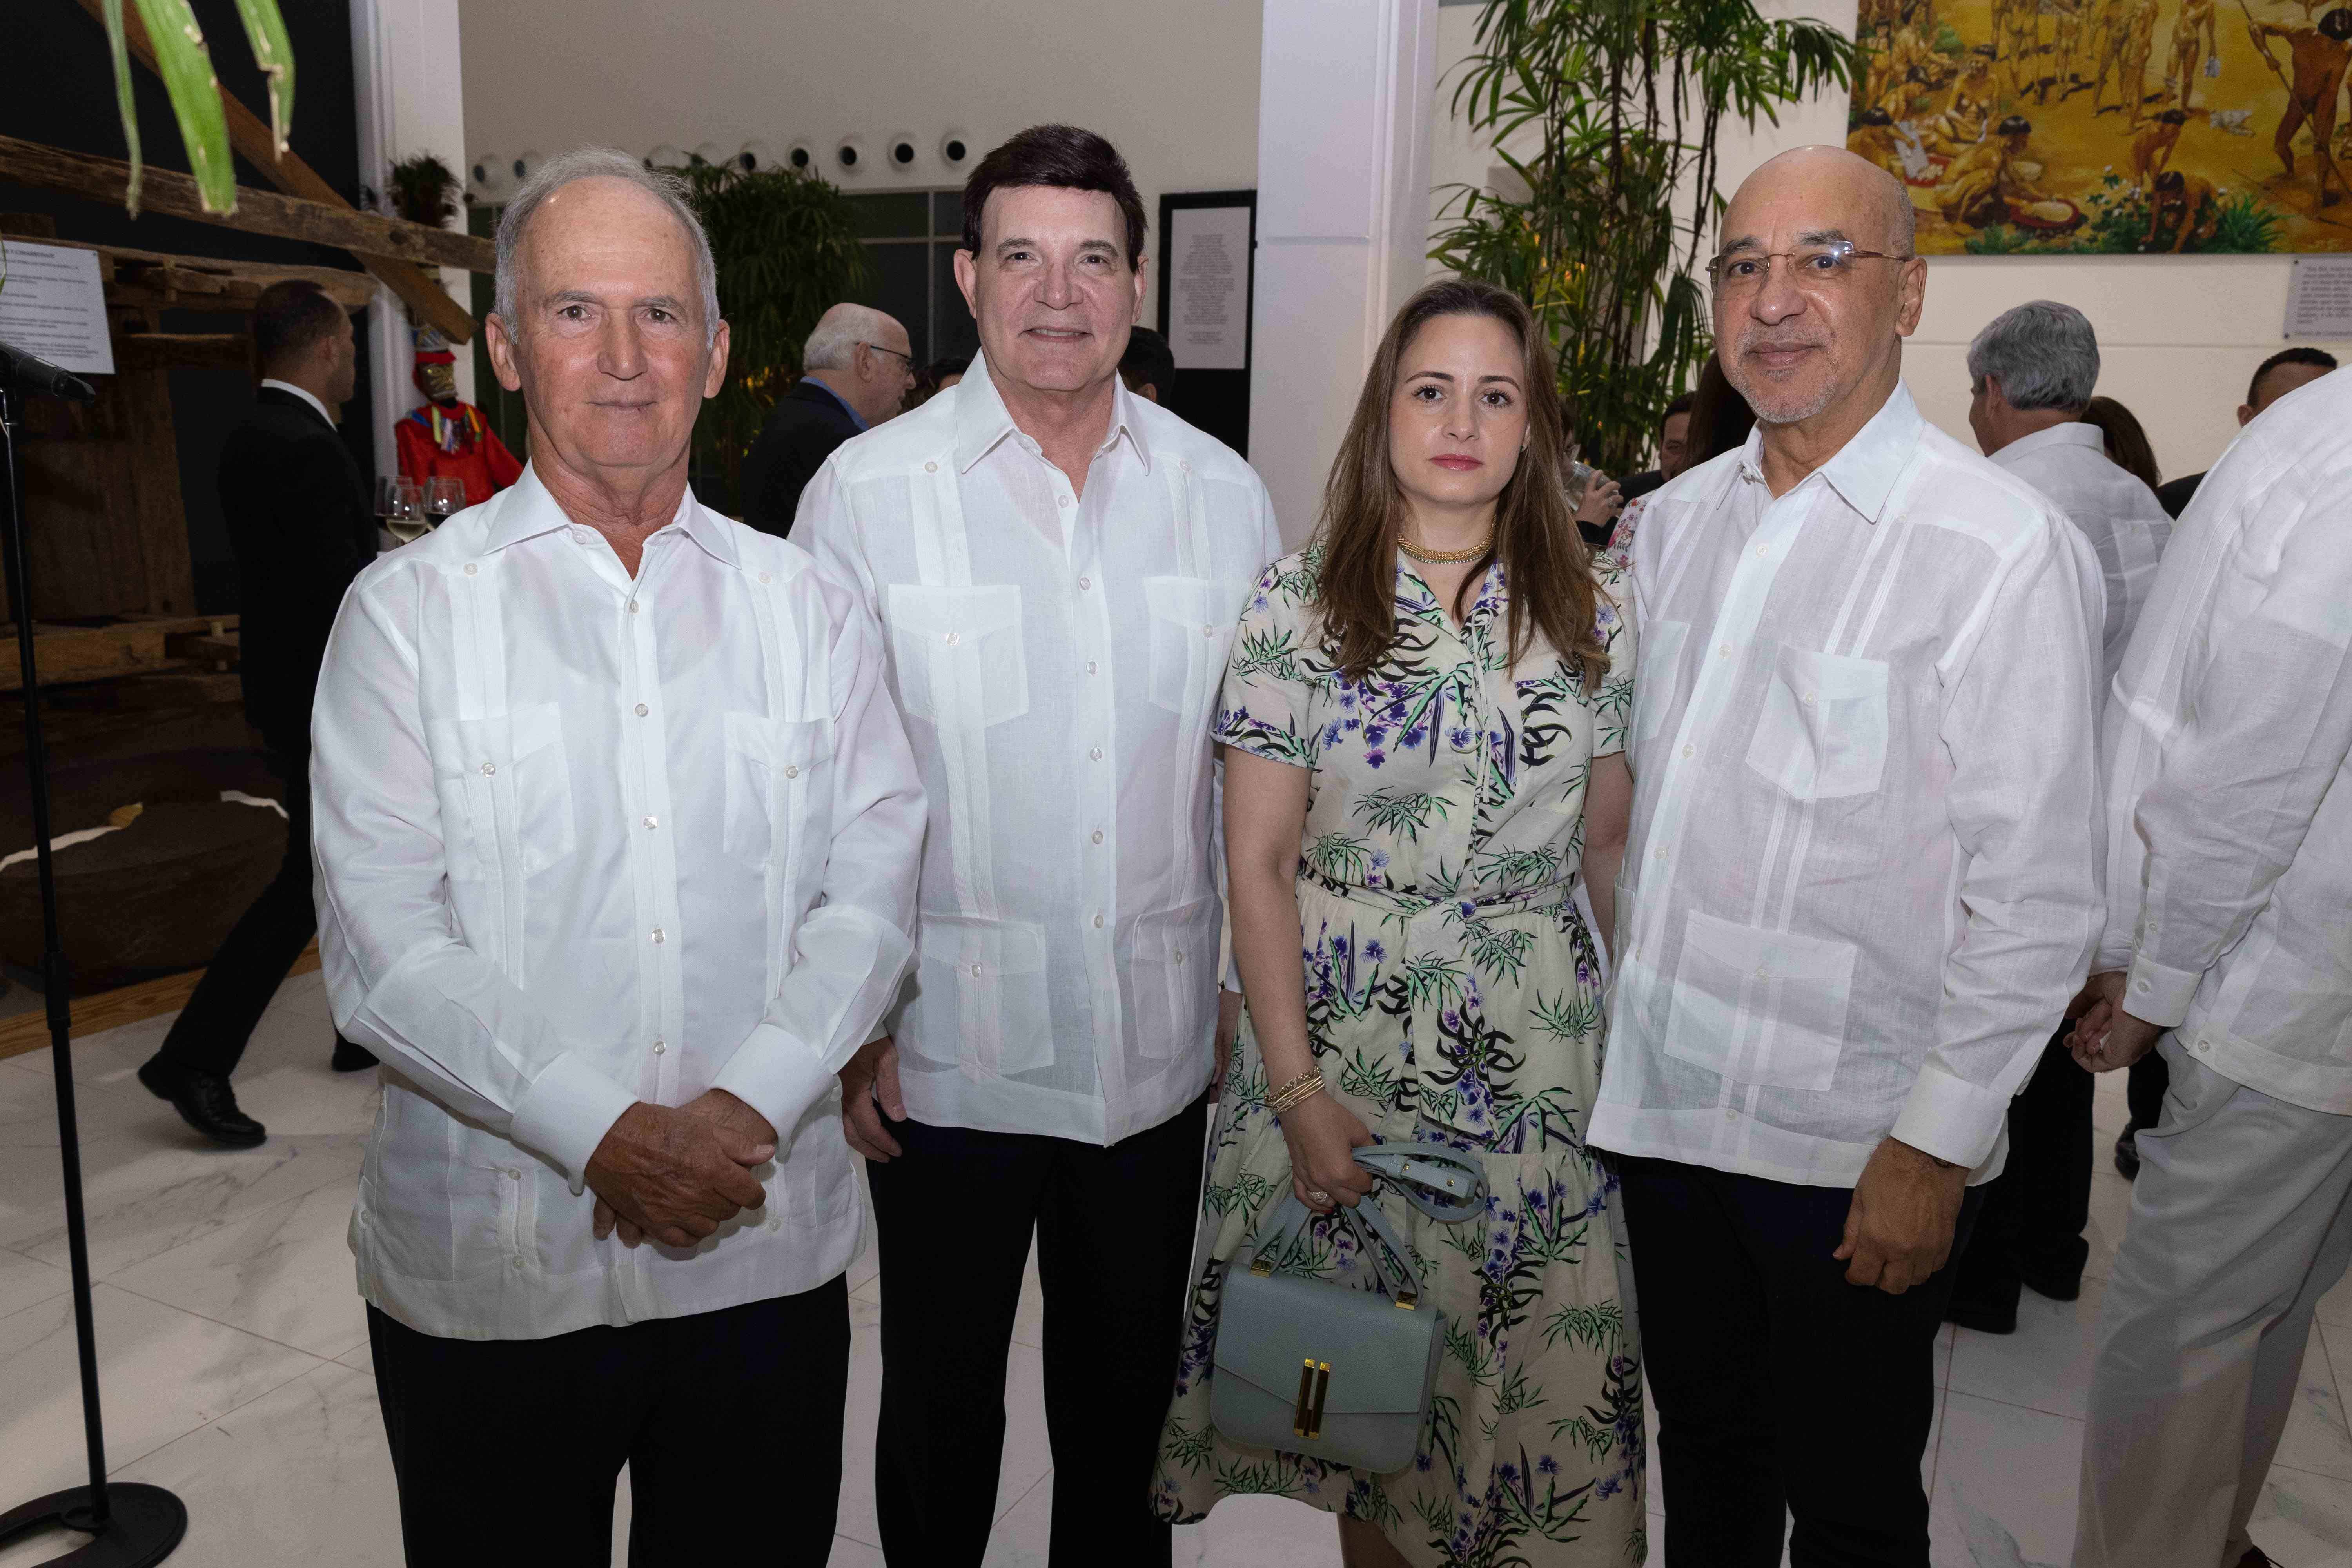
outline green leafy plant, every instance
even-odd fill
[[[771,405],[801,374],[800,350],[824,311],[835,302],[865,296],[873,274],[846,197],[824,181],[791,169],[748,172],[734,164],[695,163],[677,171],[708,233],[716,265],[721,313],[730,328],[730,363],[726,384],[706,407],[697,426],[695,462],[698,492],[707,503],[740,516],[740,465]]]
[[[432,153],[421,153],[393,164],[388,173],[386,200],[391,212],[404,220],[436,227],[445,226],[460,214],[458,176],[442,161]]]
[[[1526,194],[1459,187],[1446,209],[1459,220],[1440,235],[1431,255],[1447,267],[1517,289],[1534,310],[1558,356],[1561,388],[1572,397],[1586,458],[1604,472],[1629,473],[1646,453],[1668,401],[1690,385],[1710,348],[1706,295],[1695,276],[1719,210],[1719,133],[1727,116],[1750,128],[1824,87],[1851,87],[1858,62],[1854,43],[1819,20],[1765,20],[1749,0],[1489,0],[1453,98],[1453,111],[1495,145]],[[1526,132],[1534,140],[1524,157],[1507,145]]]
[[[226,117],[209,53],[188,0],[133,0],[159,68],[205,210],[226,214],[236,209],[236,181]],[[284,152],[292,113],[295,75],[291,46],[277,0],[236,0],[237,14],[257,62],[268,79],[273,141]],[[102,0],[103,19],[111,56],[120,115],[125,134],[131,172],[125,205],[133,216],[138,213],[143,168],[141,138],[133,101],[122,0]]]

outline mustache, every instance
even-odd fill
[[[1804,332],[1780,333],[1766,329],[1751,329],[1742,332],[1736,344],[1736,352],[1742,358],[1762,352],[1780,352],[1796,349],[1827,347],[1829,341],[1826,337]]]

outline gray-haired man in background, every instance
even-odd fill
[[[907,329],[894,318],[862,304],[838,303],[825,312],[803,348],[803,376],[773,405],[742,466],[741,487],[744,521],[781,538],[790,534],[803,490],[832,452],[852,437],[898,415],[914,383],[916,366]]]
[[[2048,498],[2090,542],[2100,563],[2105,599],[2098,664],[2103,704],[2171,534],[2171,521],[2148,486],[2105,457],[2102,432],[2080,418],[2098,383],[2100,357],[2094,328],[2082,312],[2065,304],[2038,300],[2006,311],[1986,326],[1969,345],[1970,425],[1986,457]],[[2060,1302],[2078,1298],[2085,1262],[2093,1148],[2093,1082],[2071,1059],[2070,1044],[2079,1001],[2059,1026],[2009,1112],[2010,1154],[2003,1174],[1989,1184],[1976,1231],[1960,1262],[1947,1317],[1963,1326],[1996,1334],[2014,1331],[2022,1285]]]

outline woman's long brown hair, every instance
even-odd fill
[[[1426,285],[1402,308],[1380,343],[1325,489],[1317,538],[1322,551],[1318,591],[1322,634],[1342,675],[1352,681],[1368,678],[1395,639],[1398,550],[1407,507],[1391,462],[1389,419],[1404,353],[1423,325],[1440,316],[1484,316],[1505,323],[1522,347],[1528,443],[1496,502],[1493,541],[1465,577],[1454,608],[1459,620],[1491,563],[1500,560],[1509,589],[1506,644],[1509,664],[1517,666],[1538,633],[1580,675],[1588,692],[1597,689],[1609,662],[1596,628],[1597,592],[1590,559],[1564,490],[1560,400],[1549,353],[1525,303],[1507,290],[1472,279],[1450,279]]]

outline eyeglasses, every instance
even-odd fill
[[[911,354],[890,349],[885,346],[868,342],[860,341],[862,345],[881,353],[889,354],[905,362],[908,374],[912,374],[917,371],[917,363]]]
[[[1812,289],[1835,289],[1851,280],[1857,274],[1856,263],[1871,260],[1906,262],[1915,257],[1862,250],[1848,241],[1835,240],[1802,247],[1789,252],[1770,253],[1742,252],[1735,256],[1718,256],[1708,262],[1706,274],[1717,292],[1738,297],[1762,288],[1776,259],[1788,259],[1797,286]]]

